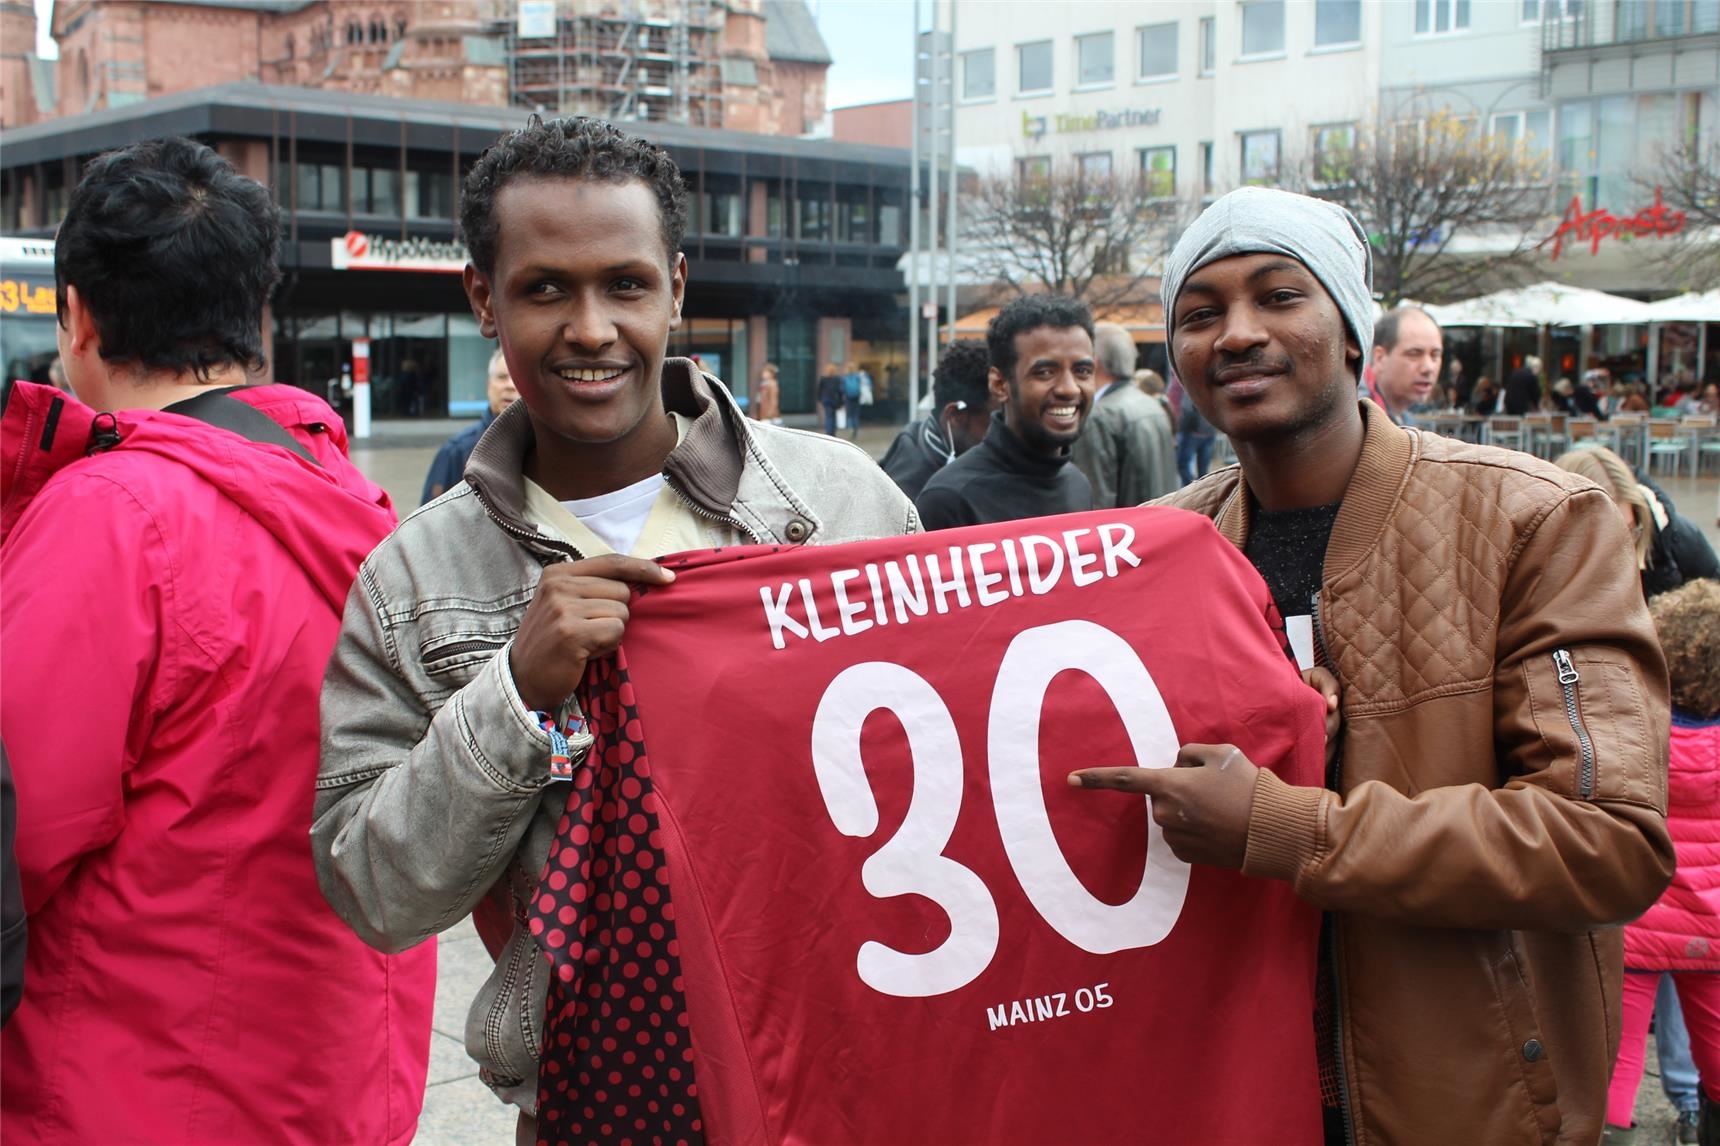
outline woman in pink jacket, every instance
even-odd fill
[[[1631,1117],[1644,1066],[1645,1041],[1660,972],[1672,973],[1704,1092],[1697,1140],[1705,1146],[1720,1144],[1720,580],[1696,580],[1649,601],[1668,663],[1673,699],[1667,819],[1677,852],[1677,874],[1662,898],[1625,931],[1626,967],[1620,1048],[1609,1093],[1606,1140],[1611,1144],[1631,1141]]]
[[[56,247],[61,357],[77,398],[21,382],[6,393],[0,427],[0,730],[17,784],[17,859],[30,926],[23,1002],[0,1038],[0,1139],[8,1145],[404,1146],[413,1136],[426,1082],[436,954],[430,943],[391,958],[364,945],[324,902],[308,845],[318,759],[320,683],[359,562],[395,523],[388,497],[351,465],[341,424],[321,399],[290,386],[244,384],[261,365],[261,313],[277,276],[278,220],[267,191],[199,143],[163,139],[96,159],[72,195]]]

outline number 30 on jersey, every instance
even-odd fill
[[[878,806],[861,761],[860,729],[874,711],[889,710],[905,729],[913,763],[913,788],[906,816],[898,830],[862,864],[862,885],[877,899],[912,894],[928,898],[948,915],[951,929],[945,941],[932,951],[908,954],[873,940],[862,944],[856,961],[859,979],[878,992],[901,997],[929,997],[958,989],[976,979],[991,962],[999,943],[999,919],[993,895],[975,872],[943,854],[957,823],[963,789],[963,761],[955,722],[942,698],[924,678],[897,663],[874,661],[853,665],[836,676],[819,702],[810,742],[817,783],[833,823],[842,834],[866,839],[879,829]],[[1093,898],[1070,868],[1053,832],[1041,785],[1038,746],[1044,698],[1053,679],[1066,669],[1082,672],[1099,684],[1119,712],[1138,765],[1169,766],[1180,746],[1163,698],[1143,663],[1121,636],[1087,620],[1070,620],[1024,630],[1012,640],[1001,662],[990,703],[987,742],[990,786],[996,818],[1011,868],[1028,900],[1051,927],[1080,949],[1100,954],[1158,944],[1176,924],[1186,896],[1190,868],[1172,854],[1149,815],[1147,861],[1140,886],[1128,901],[1115,906]]]

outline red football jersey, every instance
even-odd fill
[[[1161,840],[1144,797],[1069,788],[1067,773],[1091,765],[1171,766],[1183,742],[1231,743],[1293,784],[1319,786],[1323,765],[1322,703],[1292,667],[1266,585],[1204,517],[1169,509],[1131,508],[828,547],[730,549],[673,558],[677,582],[636,595],[619,666],[649,754],[680,950],[704,1128],[711,1143],[1082,1146],[1127,1142],[1318,1146],[1321,1136],[1312,1017],[1318,914],[1282,883],[1181,863]]]

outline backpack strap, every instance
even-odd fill
[[[234,388],[209,391],[166,407],[164,411],[190,418],[230,431],[252,442],[279,445],[321,469],[314,456],[275,421],[252,406],[230,396]]]

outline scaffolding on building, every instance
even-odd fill
[[[554,34],[522,36],[521,0],[514,0],[505,31],[510,103],[548,113],[593,115],[614,120],[642,120],[722,127],[723,103],[720,45],[725,13],[719,0],[554,0]]]

